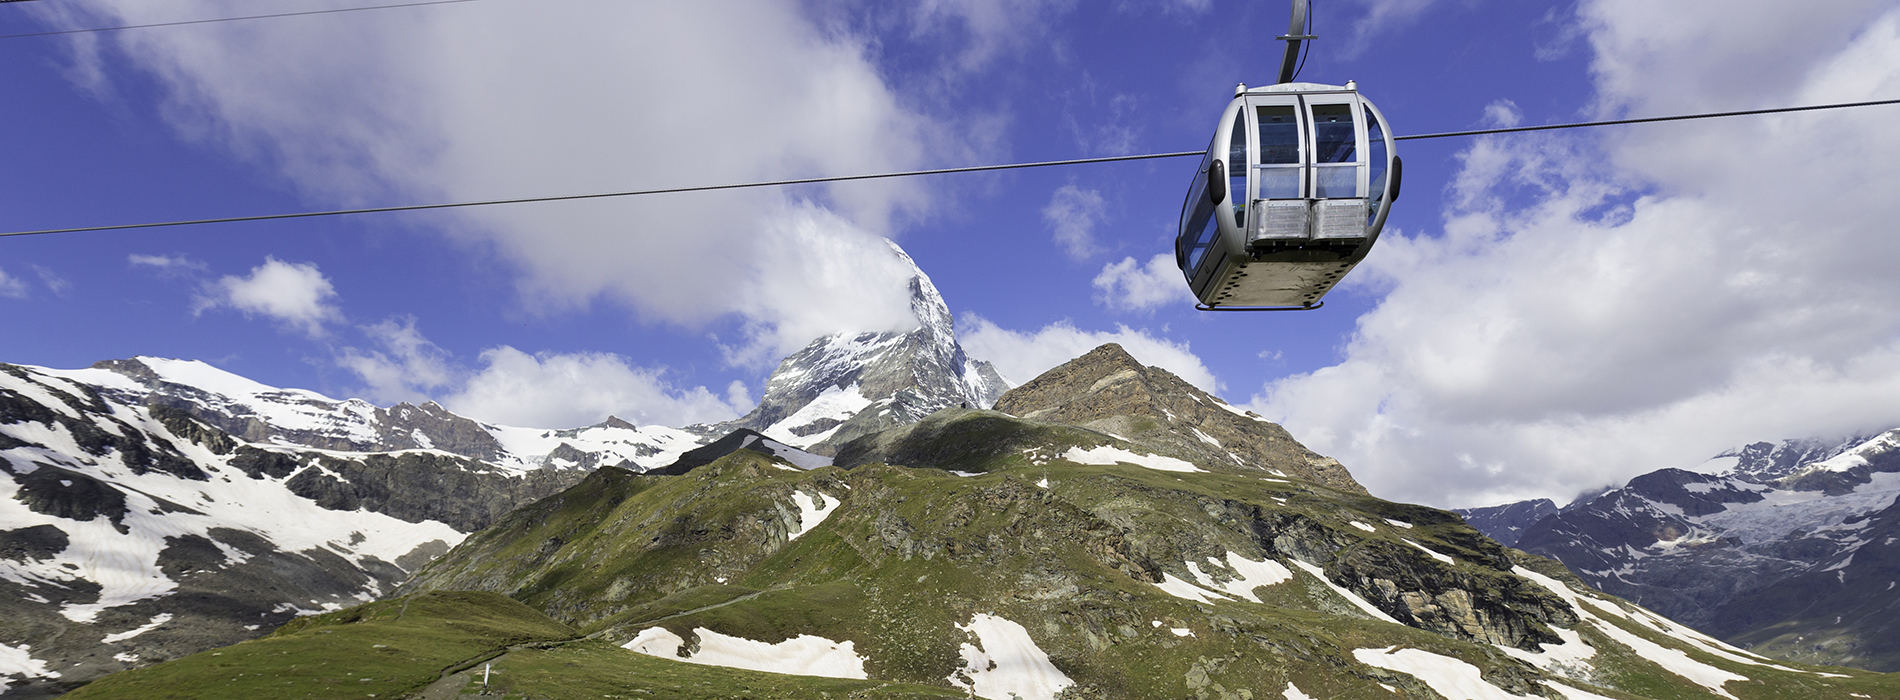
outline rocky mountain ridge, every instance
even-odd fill
[[[1501,540],[1515,536],[1515,547],[1559,560],[1592,586],[1634,601],[1726,641],[1785,657],[1885,671],[1900,670],[1900,640],[1892,632],[1900,622],[1900,595],[1891,584],[1900,578],[1900,559],[1893,550],[1900,524],[1900,430],[1843,439],[1759,442],[1726,452],[1694,470],[1665,469],[1636,477],[1623,486],[1572,503],[1514,532],[1499,530],[1500,521],[1474,517],[1472,523]]]

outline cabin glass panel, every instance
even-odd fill
[[[1236,112],[1231,129],[1227,167],[1229,175],[1229,185],[1228,189],[1234,223],[1237,229],[1245,229],[1245,213],[1248,200],[1247,177],[1248,168],[1247,133],[1244,109]]]
[[[1377,218],[1379,209],[1383,203],[1387,188],[1388,166],[1389,154],[1384,131],[1375,114],[1371,109],[1366,109],[1369,176],[1369,186],[1368,195],[1371,199],[1371,205],[1368,209],[1368,226]]]

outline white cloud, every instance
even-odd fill
[[[751,409],[755,403],[741,382],[731,383],[722,397],[703,387],[676,389],[665,380],[663,370],[634,367],[626,358],[609,353],[529,354],[505,345],[481,353],[483,368],[471,375],[461,391],[442,400],[441,404],[458,413],[492,423],[528,427],[561,428],[595,424],[612,414],[639,424],[678,426],[731,419]]]
[[[1162,367],[1202,390],[1218,395],[1222,385],[1184,341],[1179,343],[1119,324],[1114,332],[1080,330],[1065,320],[1032,332],[1006,330],[975,313],[968,313],[958,322],[960,343],[971,357],[990,361],[1001,375],[1013,385],[1020,386],[1048,370],[1078,357],[1106,343],[1116,343],[1144,365]]]
[[[1197,302],[1186,285],[1172,253],[1154,255],[1145,265],[1138,263],[1134,257],[1126,257],[1121,262],[1108,263],[1092,282],[1099,291],[1097,301],[1115,309],[1130,311],[1148,311],[1167,306],[1192,306]]]
[[[0,270],[0,297],[13,298],[19,299],[27,297],[27,288],[24,282],[17,278],[7,274],[4,270]]]
[[[48,290],[59,296],[65,296],[71,289],[72,285],[69,281],[49,268],[39,265],[33,265],[32,268]]]
[[[1365,50],[1369,43],[1380,34],[1396,30],[1414,22],[1440,0],[1355,0],[1356,4],[1366,5],[1365,14],[1353,21],[1351,34],[1346,44],[1347,55],[1356,55]],[[1468,5],[1476,0],[1464,0]],[[1274,24],[1276,28],[1285,24]]]
[[[127,261],[133,266],[150,268],[163,277],[182,277],[205,273],[209,267],[204,263],[190,258],[182,254],[172,255],[158,255],[130,254]]]
[[[355,374],[366,384],[361,395],[379,404],[437,402],[462,415],[485,422],[521,427],[566,428],[595,424],[612,415],[643,424],[678,426],[731,419],[748,411],[756,404],[742,382],[731,382],[722,397],[704,387],[680,388],[667,381],[665,368],[639,368],[627,358],[613,353],[527,353],[506,345],[481,352],[478,369],[465,366],[422,334],[414,317],[403,317],[360,328],[373,344],[373,349],[343,348],[335,362]]]
[[[182,134],[234,151],[282,174],[311,198],[341,205],[446,201],[597,192],[908,169],[971,157],[963,142],[971,126],[941,123],[901,106],[858,37],[807,20],[796,2],[652,3],[574,0],[554,4],[502,2],[200,26],[188,32],[123,32],[106,38],[170,89],[163,112]],[[861,329],[863,298],[827,292],[810,256],[789,255],[774,237],[790,233],[832,249],[867,249],[903,219],[926,212],[932,190],[915,181],[883,180],[784,191],[752,190],[472,209],[411,218],[476,246],[490,247],[518,263],[520,294],[534,310],[559,310],[607,300],[625,304],[643,318],[694,327],[734,313],[764,338],[797,346],[816,333]],[[228,3],[194,0],[155,4],[133,0],[82,0],[105,23],[128,23],[225,14]],[[942,3],[933,11],[988,31],[1015,14],[1008,7]],[[901,324],[902,294],[872,320],[881,327]],[[818,288],[797,292],[798,305],[779,302],[803,272]],[[74,60],[96,72],[100,55],[81,51]],[[902,278],[862,283],[901,290]]]
[[[262,315],[313,337],[324,336],[324,323],[343,320],[341,312],[330,303],[337,295],[331,282],[312,263],[287,263],[268,256],[266,262],[252,270],[248,277],[225,276],[203,288],[194,303],[194,313],[225,306],[240,311],[247,316]]]
[[[1738,443],[1900,426],[1900,279],[1890,269],[1900,253],[1893,222],[1900,219],[1899,135],[1890,128],[1893,114],[1872,109],[1628,128],[1594,137],[1497,137],[1479,140],[1465,152],[1440,237],[1390,232],[1351,283],[1391,290],[1378,308],[1362,317],[1341,364],[1270,383],[1253,404],[1316,450],[1337,456],[1375,495],[1458,507],[1540,495],[1559,499],[1665,466],[1689,467]],[[1723,21],[1707,22],[1713,7],[1604,0],[1584,3],[1604,108],[1649,114],[1869,99],[1900,94],[1900,10],[1864,3],[1786,8],[1771,3],[1721,4]],[[1757,39],[1797,14],[1807,23],[1792,41]],[[1796,63],[1755,82],[1751,69],[1770,59]]]
[[[401,402],[420,403],[430,400],[436,391],[456,384],[466,372],[456,365],[448,353],[424,337],[417,328],[415,317],[391,318],[360,329],[382,349],[362,350],[348,346],[341,351],[337,363],[357,374],[367,385],[363,395],[374,402],[389,404]]]
[[[1054,231],[1054,237],[1072,259],[1082,260],[1100,251],[1094,237],[1094,229],[1103,217],[1105,202],[1102,196],[1095,190],[1078,188],[1074,185],[1064,185],[1056,190],[1042,212],[1044,218]]]

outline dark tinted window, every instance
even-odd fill
[[[1316,150],[1314,163],[1350,163],[1356,160],[1356,138],[1351,106],[1343,104],[1333,105],[1312,105]]]
[[[1282,106],[1262,106],[1257,108],[1260,160],[1261,164],[1300,164],[1299,137],[1296,111],[1292,105]]]

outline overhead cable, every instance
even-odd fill
[[[599,193],[581,194],[290,213],[4,232],[0,237],[104,231],[307,218],[362,214],[433,210],[497,205],[596,199],[853,181],[944,174],[1022,169],[1056,166],[1203,156],[1207,151],[1174,152],[904,171],[884,173],[721,184]],[[1725,112],[1502,128],[1396,136],[1394,140],[1411,140],[1701,119],[1900,104],[1900,99]]]
[[[20,34],[0,35],[0,39],[6,39],[74,34],[215,23],[249,20],[338,13],[472,2],[476,0],[429,0],[427,1],[398,4],[341,8],[234,17],[216,18],[109,27],[72,29]]]

